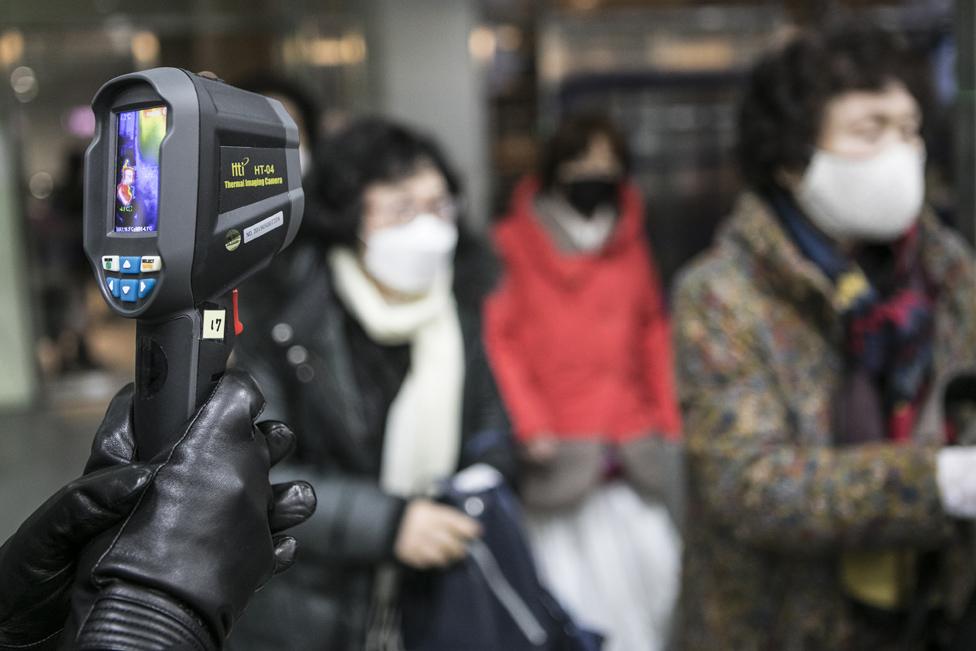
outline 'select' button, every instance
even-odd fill
[[[141,272],[157,272],[161,270],[162,265],[161,256],[143,256],[141,259]]]

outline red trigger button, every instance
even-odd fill
[[[238,298],[238,289],[234,289],[232,292],[232,306],[234,327],[235,335],[238,336],[243,332],[244,327],[239,319]]]

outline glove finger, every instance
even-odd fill
[[[273,538],[275,563],[274,574],[278,574],[286,570],[294,564],[297,547],[297,542],[292,536],[277,536]]]
[[[272,485],[273,499],[269,520],[272,533],[277,533],[295,526],[307,520],[314,513],[316,506],[316,497],[313,487],[303,480]]]
[[[92,444],[91,453],[83,474],[88,474],[107,467],[129,464],[134,456],[134,441],[132,429],[131,409],[135,386],[131,383],[121,389],[110,402],[103,420],[99,427]]]
[[[287,424],[277,421],[265,421],[258,424],[257,427],[265,437],[270,455],[270,463],[272,467],[288,456],[295,448],[297,439],[294,433]]]
[[[247,404],[252,421],[258,417],[265,407],[265,398],[259,387],[251,375],[240,369],[233,369],[226,370],[212,398],[213,402],[227,401]]]
[[[155,467],[139,464],[104,469],[82,477],[68,484],[36,510],[21,527],[17,537],[30,543],[23,561],[36,568],[57,571],[75,556],[77,552],[92,539],[126,517],[152,478]]]

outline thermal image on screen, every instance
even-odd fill
[[[157,231],[159,208],[159,168],[160,146],[166,132],[166,107],[160,106],[118,113],[117,157],[116,164],[115,232],[124,233],[153,232]]]

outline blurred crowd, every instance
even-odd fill
[[[795,34],[761,56],[743,82],[737,120],[736,156],[744,188],[711,244],[664,288],[652,254],[654,197],[640,196],[626,137],[603,113],[568,113],[543,141],[536,171],[520,181],[487,238],[465,221],[465,182],[451,166],[449,145],[384,117],[362,117],[320,134],[321,115],[300,86],[275,78],[250,79],[241,85],[280,100],[300,125],[306,206],[303,226],[292,246],[242,289],[244,330],[234,362],[255,377],[269,404],[263,417],[288,422],[298,435],[297,449],[274,473],[311,482],[319,498],[316,513],[294,531],[302,550],[294,567],[258,592],[230,636],[230,649],[469,650],[972,649],[976,644],[976,261],[972,248],[926,203],[926,118],[931,82],[894,33],[847,25]],[[50,338],[83,365],[88,355],[70,329]]]
[[[568,114],[545,140],[536,172],[521,181],[487,243],[465,228],[463,185],[438,142],[384,118],[360,118],[318,141],[307,130],[306,215],[299,241],[247,290],[253,298],[238,363],[256,376],[276,414],[301,433],[288,473],[314,480],[319,510],[296,534],[306,549],[297,566],[258,594],[230,640],[233,648],[428,649],[530,648],[633,649],[907,649],[972,648],[970,601],[976,579],[971,521],[976,514],[976,273],[972,249],[926,206],[924,124],[928,81],[890,33],[849,27],[798,34],[760,58],[746,80],[738,115],[737,158],[746,187],[709,250],[687,265],[668,292],[661,285],[647,236],[644,199],[631,179],[628,146],[617,127],[599,113]],[[508,635],[533,631],[484,567],[486,552],[517,587],[526,616],[551,635],[547,646],[513,646]],[[296,94],[289,105],[313,110]],[[532,549],[525,559],[511,537]]]

